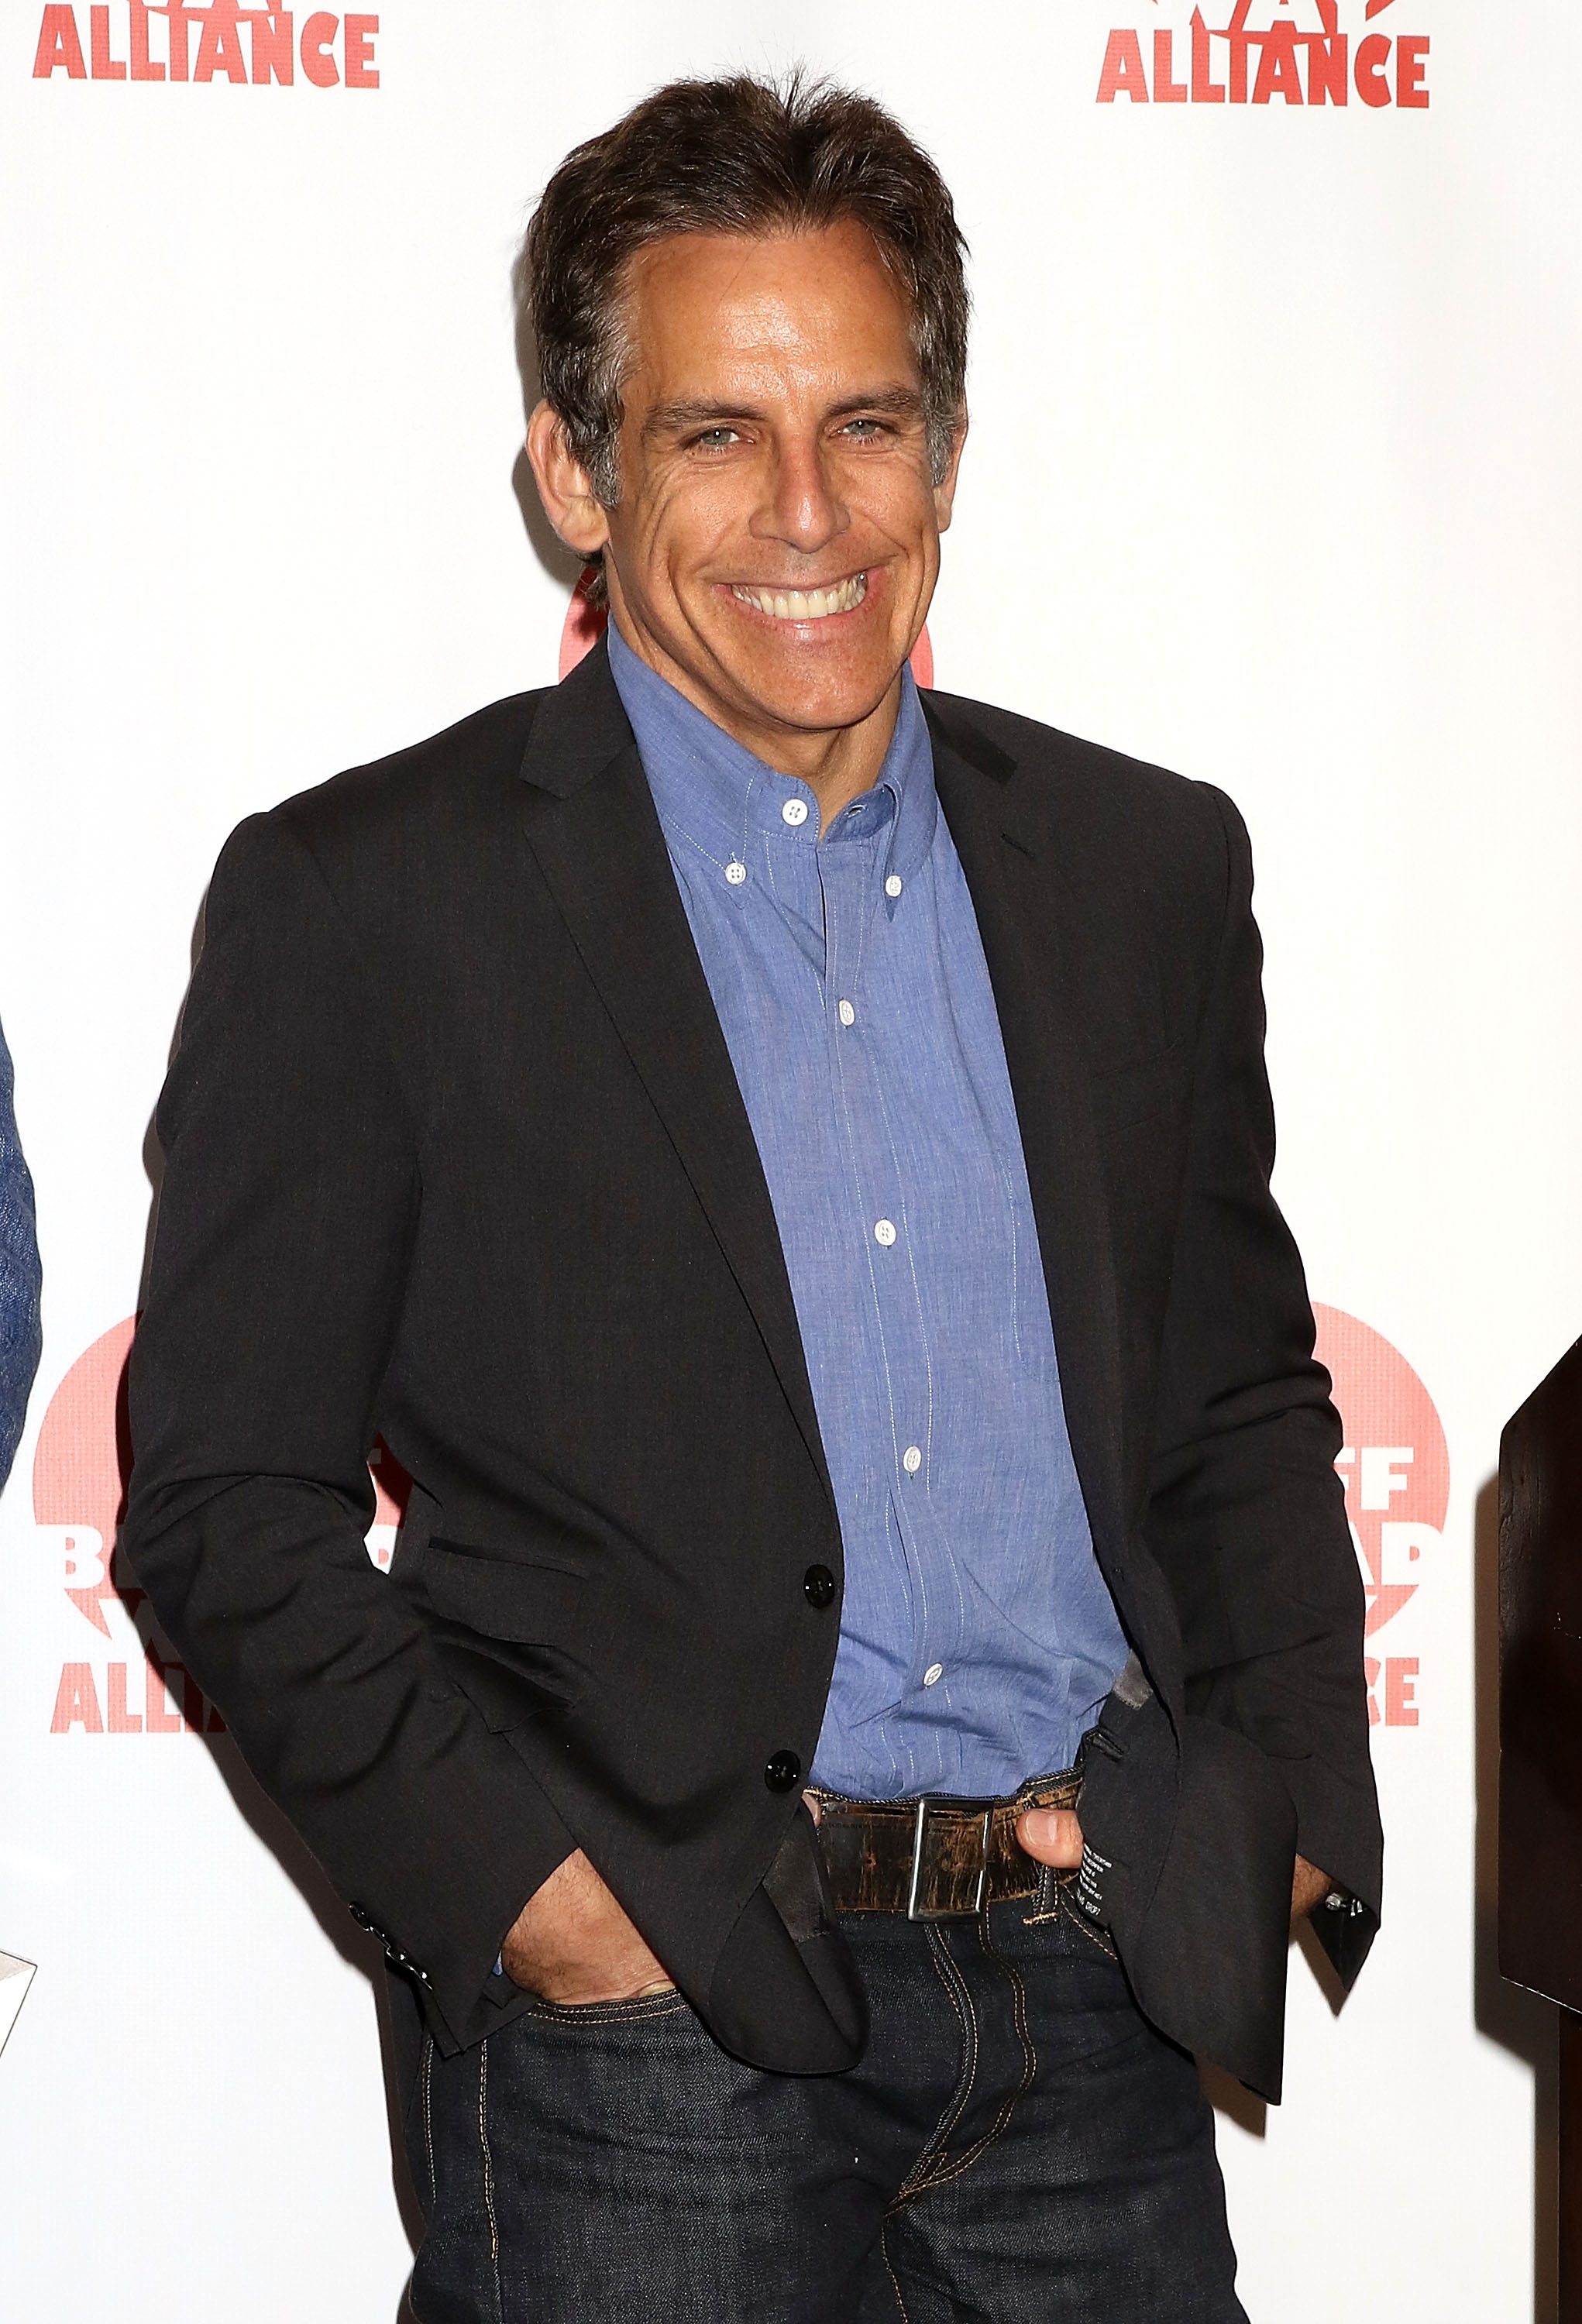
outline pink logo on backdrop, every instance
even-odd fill
[[[1135,0],[1113,13],[1131,20],[1109,31],[1097,90],[1098,103],[1270,106],[1346,108],[1354,99],[1373,111],[1429,109],[1429,34],[1405,29],[1420,0],[1404,0],[1402,20],[1374,32],[1367,28],[1398,5],[1396,0]]]
[[[374,47],[380,23],[377,14],[308,12],[299,27],[291,10],[245,7],[236,0],[211,0],[205,7],[168,0],[165,5],[143,5],[141,0],[117,0],[117,5],[46,5],[42,11],[33,67],[33,78],[139,83],[227,81],[237,85],[292,87],[297,80],[317,88],[375,89],[380,84]]]
[[[590,603],[587,593],[597,575],[597,567],[588,567],[580,576],[569,604],[563,626],[559,656],[559,678],[563,680],[597,643],[607,625],[607,608]],[[915,644],[909,660],[918,686],[930,688],[934,682],[932,650],[926,624]]]
[[[96,1636],[80,1639],[84,1657],[61,1663],[50,1732],[125,1735],[222,1732],[224,1721],[180,1662],[164,1657],[151,1640],[145,1594],[120,1565],[115,1544],[131,1466],[125,1377],[135,1323],[130,1317],[103,1334],[71,1366],[51,1399],[38,1438],[32,1471],[33,1509],[39,1546],[56,1562],[67,1600]],[[377,1506],[366,1542],[370,1559],[383,1570],[388,1567],[411,1480],[380,1444],[369,1455]]]
[[[1439,1416],[1426,1388],[1406,1359],[1376,1331],[1345,1312],[1317,1305],[1318,1356],[1330,1372],[1346,1438],[1336,1465],[1345,1485],[1346,1512],[1364,1580],[1366,1606],[1365,1636],[1370,1647],[1386,1628],[1393,1634],[1365,1659],[1371,1723],[1392,1727],[1417,1727],[1420,1655],[1391,1650],[1411,1626],[1408,1611],[1439,1564],[1451,1482],[1448,1445]]]

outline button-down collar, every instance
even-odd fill
[[[611,670],[634,732],[662,822],[715,865],[726,889],[741,898],[765,841],[810,848],[872,837],[888,822],[893,831],[883,865],[884,910],[893,918],[910,881],[929,855],[939,812],[928,732],[911,669],[903,669],[896,725],[874,787],[846,805],[821,839],[819,804],[809,785],[771,769],[715,724],[628,647],[612,621],[607,633]]]

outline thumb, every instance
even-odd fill
[[[1025,1852],[1040,1862],[1062,1869],[1074,1869],[1080,1865],[1083,1850],[1083,1836],[1077,1813],[1065,1809],[1032,1809],[1022,1815],[1016,1825],[1017,1839]]]

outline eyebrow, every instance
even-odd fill
[[[649,438],[743,420],[756,422],[768,419],[762,408],[749,403],[707,400],[679,400],[659,404],[645,418],[643,433]],[[826,419],[841,419],[863,412],[902,418],[921,418],[925,410],[920,391],[901,385],[892,385],[842,399],[828,410]]]

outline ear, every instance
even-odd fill
[[[956,426],[948,465],[944,478],[933,487],[938,529],[942,534],[950,523],[960,462],[967,433],[968,422],[967,409],[963,403]]]
[[[587,472],[571,452],[562,420],[547,401],[541,401],[530,418],[526,438],[526,450],[544,510],[554,530],[566,545],[586,559],[595,558],[610,539],[607,515],[593,489]]]

